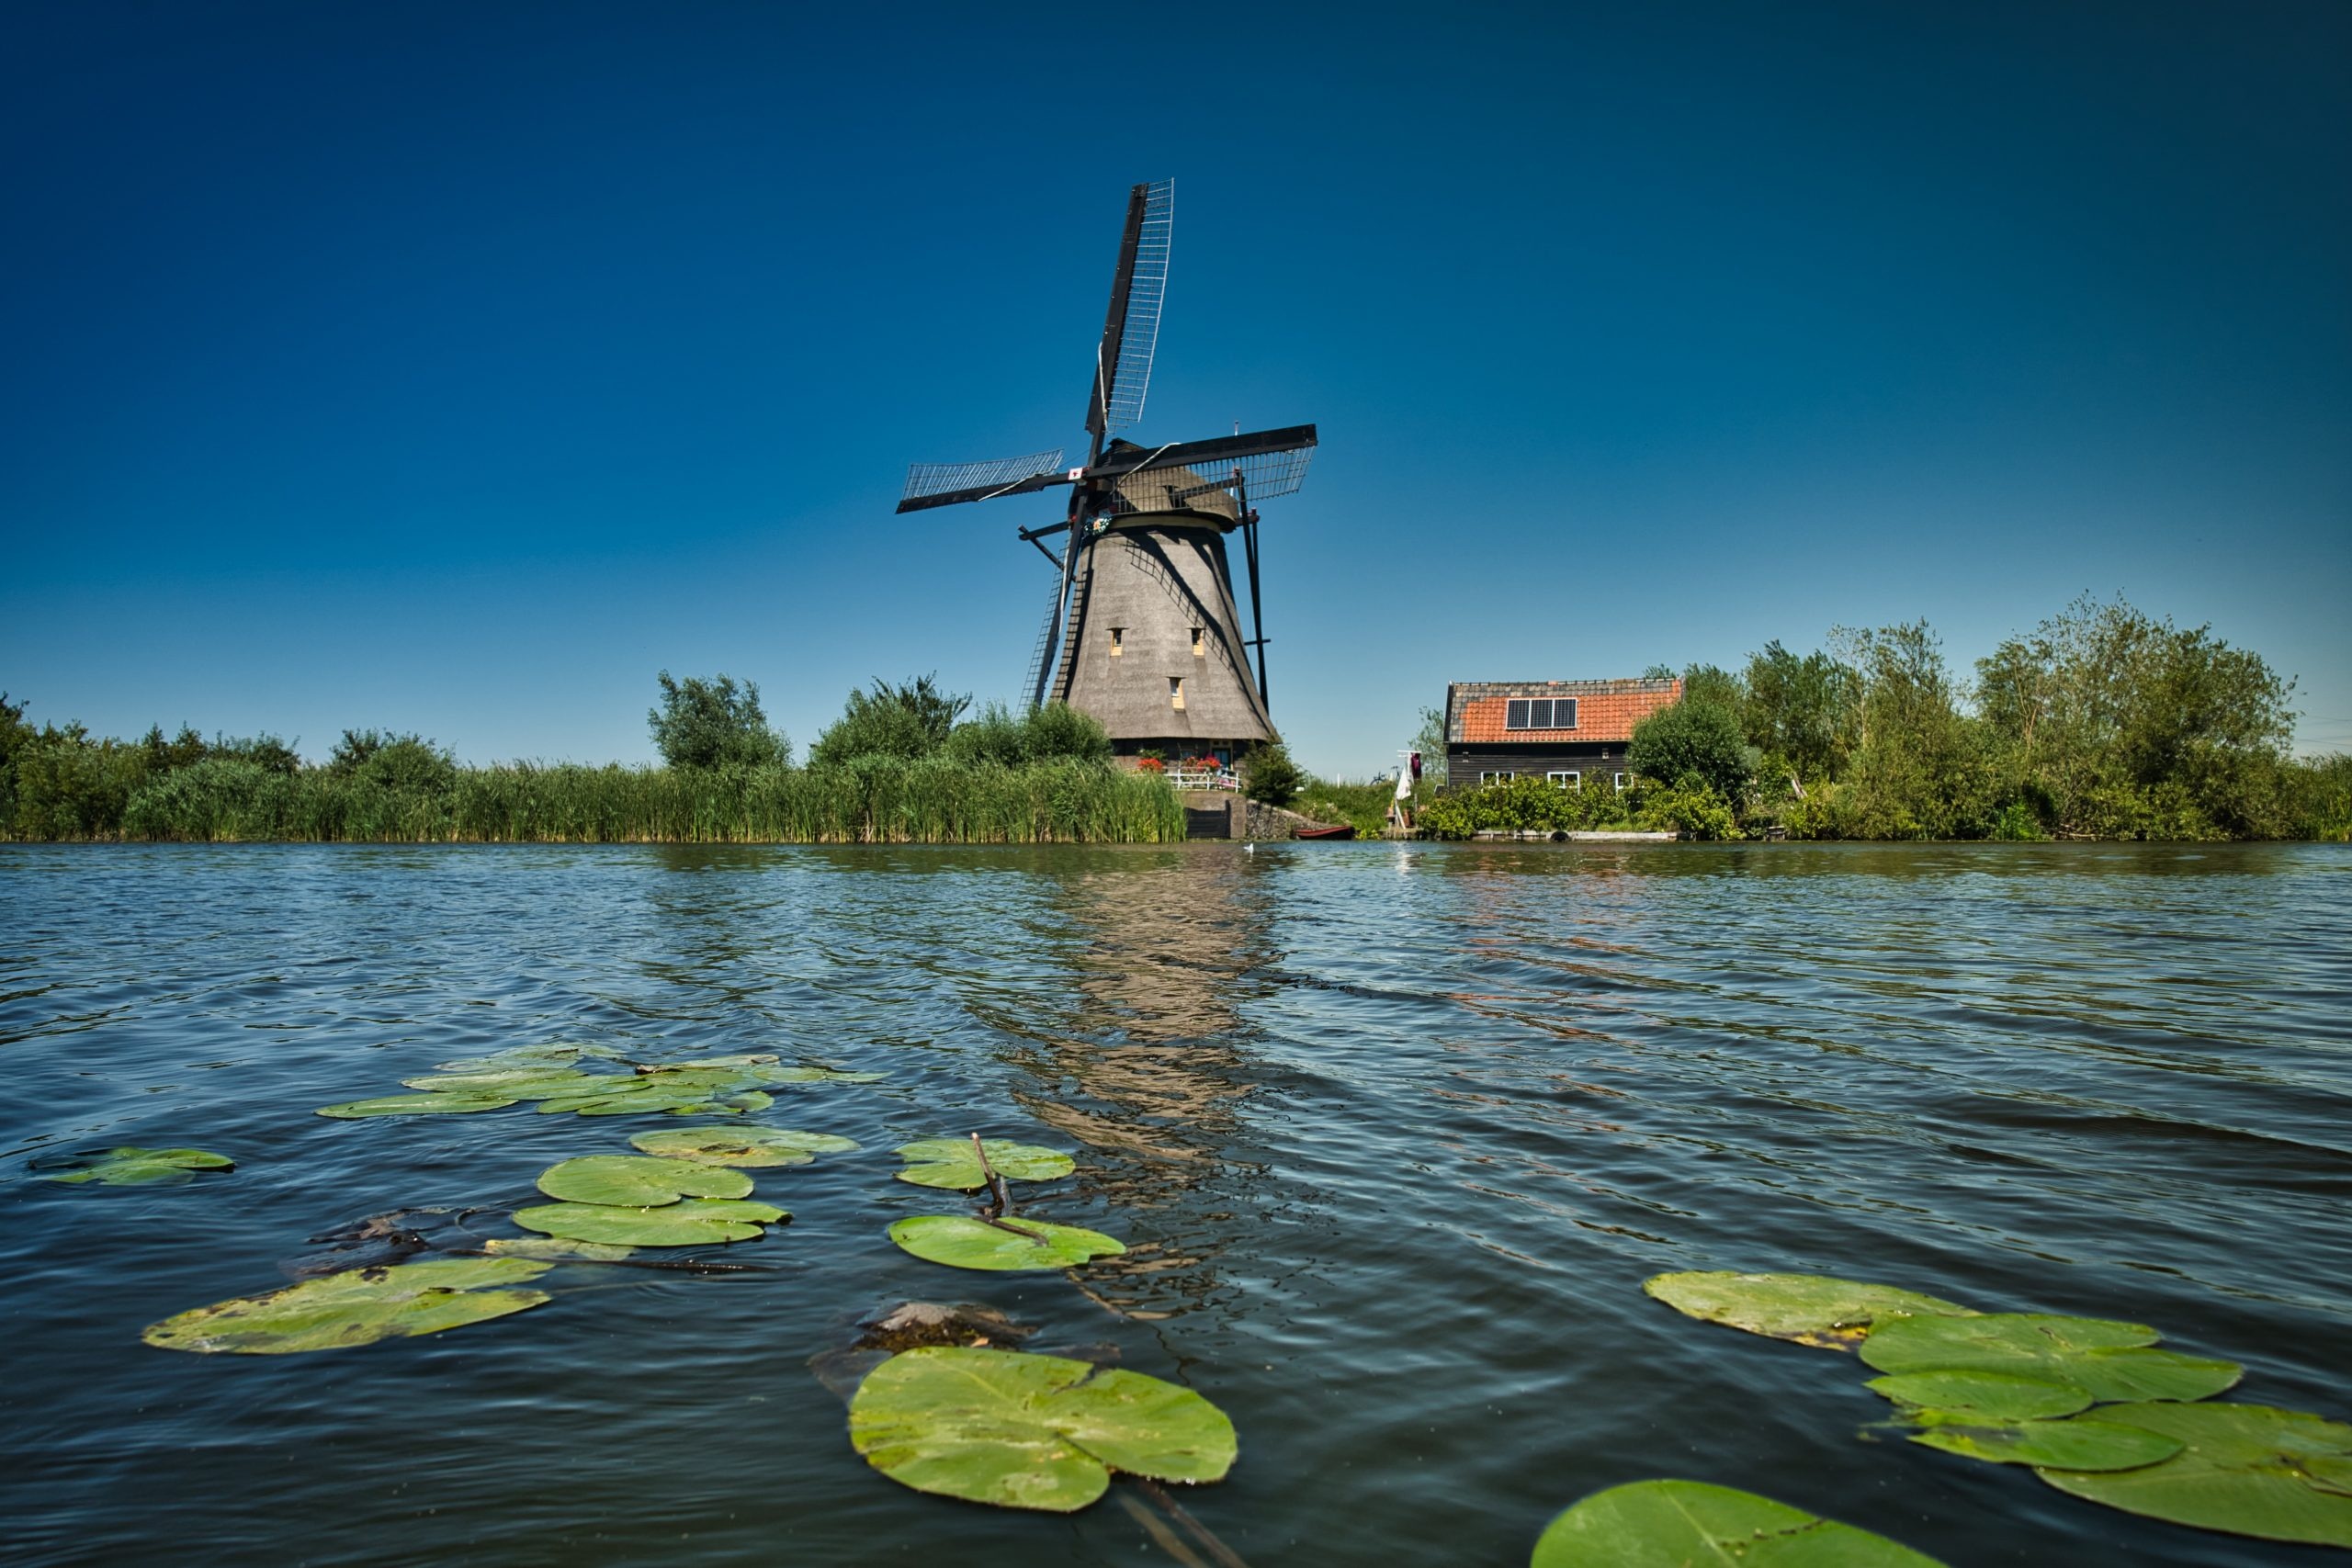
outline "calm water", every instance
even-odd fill
[[[986,1302],[1039,1327],[1032,1349],[1085,1351],[1201,1390],[1235,1417],[1243,1454],[1229,1481],[1182,1499],[1250,1563],[1521,1563],[1549,1516],[1593,1488],[1662,1474],[1752,1488],[1890,1534],[1953,1563],[2341,1562],[2142,1521],[2059,1495],[2026,1473],[1857,1435],[1884,1412],[1852,1359],[1690,1323],[1639,1293],[1662,1269],[1803,1269],[1882,1279],[1992,1307],[2130,1316],[2249,1369],[2239,1398],[2352,1416],[2352,854],[2332,848],[1411,847],[1363,845],[1085,851],[23,848],[0,850],[0,1280],[5,1280],[0,1554],[12,1563],[1172,1562],[1114,1495],[1069,1519],[927,1499],[872,1473],[846,1445],[843,1404],[808,1368],[877,1310],[908,1297]],[[525,1202],[539,1170],[667,1120],[492,1114],[342,1122],[310,1114],[462,1055],[586,1039],[650,1058],[764,1050],[888,1079],[785,1091],[763,1122],[851,1135],[865,1151],[760,1179],[796,1221],[736,1255],[777,1269],[721,1279],[582,1267],[548,1275],[549,1306],[439,1337],[287,1359],[186,1356],[141,1347],[141,1325],[192,1305],[275,1287],[314,1235],[387,1209]],[[891,1218],[948,1206],[890,1178],[895,1143],[975,1129],[1080,1149],[1081,1169],[1029,1211],[1118,1233],[1135,1250],[1078,1277],[961,1274],[905,1258],[882,1235]],[[234,1175],[175,1189],[76,1189],[25,1179],[28,1157],[116,1143],[202,1145],[239,1159]]]

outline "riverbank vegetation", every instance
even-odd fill
[[[1114,767],[1102,727],[1058,705],[1019,716],[995,706],[958,723],[969,700],[941,696],[927,679],[854,694],[842,719],[820,735],[807,767],[792,766],[790,741],[767,727],[755,685],[719,679],[673,681],[664,672],[650,724],[664,763],[648,767],[522,762],[467,767],[423,736],[347,730],[323,763],[308,763],[277,738],[207,739],[189,727],[167,739],[158,728],[138,742],[91,737],[81,725],[29,725],[22,704],[0,699],[0,835],[19,840],[679,842],[1129,842],[1182,840],[1184,813],[1165,779]]]
[[[1431,836],[1464,838],[1482,829],[1671,829],[1705,839],[1770,833],[1810,839],[2177,840],[2352,838],[2352,756],[2297,760],[2290,750],[2291,687],[2252,651],[2233,648],[2204,626],[2182,629],[2118,601],[2082,600],[1976,661],[1972,680],[1955,672],[1926,622],[1832,634],[1829,649],[1798,655],[1771,641],[1738,671],[1695,664],[1683,671],[1683,700],[1636,727],[1627,755],[1632,788],[1561,791],[1527,779],[1442,795],[1419,818]]]

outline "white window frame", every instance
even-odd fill
[[[1546,780],[1561,789],[1581,791],[1581,772],[1577,770],[1547,771]]]
[[[1612,786],[1614,790],[1621,792],[1628,787],[1630,773],[1623,772],[1618,772],[1613,774]]]
[[[1517,775],[1515,771],[1493,770],[1495,771],[1482,771],[1479,775],[1479,783],[1481,786],[1495,783],[1510,782],[1515,779]]]

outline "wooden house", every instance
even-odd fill
[[[1624,757],[1635,724],[1680,699],[1684,682],[1679,678],[1507,682],[1456,682],[1449,685],[1445,716],[1447,784],[1453,789],[1521,777],[1542,778],[1561,788],[1623,788],[1629,781]]]

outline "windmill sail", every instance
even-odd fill
[[[1173,179],[1133,186],[1102,344],[1098,350],[1086,427],[1098,439],[1139,422],[1154,359],[1166,286],[1172,234]]]

